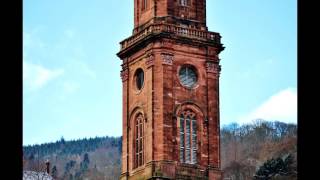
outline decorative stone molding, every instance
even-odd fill
[[[122,81],[123,82],[127,81],[128,80],[128,76],[129,74],[128,69],[123,69],[125,70],[122,70],[120,74]]]
[[[220,41],[221,37],[219,33],[207,31],[203,29],[198,29],[186,27],[183,27],[172,24],[162,23],[152,23],[152,24],[137,32],[135,34],[119,43],[121,44],[121,50],[123,50],[129,47],[139,41],[145,37],[153,34],[162,33],[168,33],[180,36],[182,35],[187,37],[190,38],[200,39],[206,41],[214,41],[214,43],[220,44]],[[185,17],[186,19],[186,14]]]
[[[154,65],[154,55],[152,54],[148,54],[146,58],[145,64],[147,68],[149,68]]]
[[[174,41],[170,40],[166,39],[166,40],[159,41],[161,42],[160,45],[161,43],[161,47],[171,47],[173,42]]]
[[[162,64],[173,65],[173,54],[166,53],[162,53],[161,55],[162,59]]]
[[[206,68],[207,72],[216,73],[214,74],[219,74],[221,70],[221,66],[217,63],[211,62],[206,62]]]
[[[208,51],[208,55],[212,56],[216,56],[215,50],[210,48]]]
[[[194,118],[196,114],[188,109],[189,110],[182,111],[181,115],[182,114],[184,114],[182,115],[186,117],[189,116],[190,118]]]

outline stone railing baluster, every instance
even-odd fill
[[[152,33],[167,32],[178,35],[185,36],[192,38],[215,41],[220,44],[220,36],[213,32],[208,32],[196,29],[168,24],[154,24],[147,27],[143,30],[136,34],[121,42],[121,49],[125,49],[126,48],[145,37]]]

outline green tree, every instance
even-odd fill
[[[255,179],[260,180],[269,180],[275,177],[286,176],[294,176],[296,175],[296,171],[294,166],[293,165],[294,160],[292,155],[290,154],[286,155],[281,158],[281,157],[274,159],[273,158],[266,161],[258,170],[254,176]]]
[[[57,178],[58,176],[57,167],[55,166],[54,165],[51,171],[52,176],[53,178]]]
[[[81,171],[84,172],[88,169],[89,165],[90,162],[88,153],[85,153],[84,156],[84,158],[80,165]]]

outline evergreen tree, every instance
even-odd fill
[[[77,172],[76,173],[74,177],[76,178],[74,179],[82,179],[81,177],[82,173],[79,171]]]
[[[65,174],[69,173],[71,169],[75,166],[76,162],[77,161],[70,160],[65,166]]]
[[[51,171],[52,176],[53,178],[57,178],[58,176],[57,167],[55,166],[54,165]]]
[[[85,153],[84,156],[84,158],[80,165],[81,171],[84,172],[88,169],[89,165],[90,162],[88,153]]]
[[[275,159],[272,158],[272,159],[266,161],[258,170],[254,176],[255,179],[260,180],[269,180],[273,178],[274,177],[295,175],[296,172],[295,171],[294,167],[292,166],[293,162],[293,158],[291,154],[287,155],[283,156],[285,157],[279,157]]]
[[[69,176],[69,180],[73,180],[74,179],[72,174],[70,172]]]
[[[28,158],[28,160],[32,161],[36,158],[34,158],[34,154],[32,153]]]
[[[60,143],[63,145],[66,143],[64,137],[62,136],[60,140]]]

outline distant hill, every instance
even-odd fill
[[[51,162],[50,174],[56,179],[63,179],[68,180],[79,179],[114,180],[118,179],[121,173],[121,137],[100,137],[67,141],[62,138],[57,142],[23,147],[23,169],[30,171],[45,171],[44,163],[47,159]],[[253,123],[240,126],[234,123],[224,126],[221,130],[221,163],[225,179],[234,180],[251,180],[256,172],[262,164],[272,158],[282,157],[287,154],[292,154],[294,158],[294,165],[296,168],[297,142],[297,126],[294,124],[288,124],[280,122],[271,122],[258,120]]]
[[[121,137],[106,137],[100,137],[85,139],[66,141],[62,138],[58,141],[54,143],[47,143],[39,145],[27,146],[23,146],[23,158],[24,170],[41,171],[45,171],[45,161],[49,160],[51,165],[50,174],[57,179],[85,179],[86,177],[92,179],[105,179],[116,180],[120,175]]]

